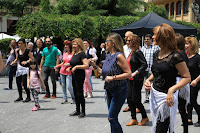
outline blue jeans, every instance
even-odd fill
[[[72,99],[74,99],[74,94],[72,86],[72,75],[66,75],[60,74],[61,78],[62,86],[63,93],[63,97],[66,101],[67,97],[67,93],[66,89],[67,87],[71,95]]]
[[[91,85],[91,89],[93,90],[92,80],[91,79],[91,75],[89,81]]]
[[[127,82],[123,83],[122,85],[114,87],[110,89],[109,89],[106,91],[107,95],[107,103],[109,112],[108,117],[110,123],[111,129],[111,133],[123,133],[122,127],[121,126],[119,122],[118,121],[118,115],[127,97],[128,91],[128,86]]]

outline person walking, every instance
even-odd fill
[[[107,56],[102,69],[97,67],[94,63],[92,63],[95,69],[98,69],[98,72],[103,74],[103,77],[105,77],[105,80],[104,89],[106,89],[107,103],[109,112],[108,117],[108,121],[109,119],[111,129],[111,133],[123,133],[122,127],[121,126],[118,120],[118,116],[121,109],[127,97],[128,89],[128,84],[126,79],[131,77],[131,71],[125,58],[123,54],[123,41],[120,35],[116,33],[111,33],[107,36],[106,43],[106,49],[110,52]]]
[[[88,69],[85,69],[85,73],[84,88],[84,97],[87,98],[91,98],[93,97],[92,92],[92,87],[91,89],[92,83],[91,81],[90,83],[91,77],[91,76],[93,68],[90,64]],[[88,61],[88,64],[91,60],[96,61],[97,61],[98,57],[97,58],[96,52],[93,48],[93,46],[89,40],[84,40],[83,43],[85,47],[86,51],[86,57]],[[89,95],[87,95],[87,88],[89,92]]]
[[[16,58],[11,64],[12,65],[13,65],[18,61],[19,61],[16,73],[16,79],[17,85],[19,96],[14,102],[18,102],[23,100],[22,93],[22,83],[23,85],[23,86],[26,92],[27,96],[27,98],[22,102],[27,102],[31,101],[30,95],[30,91],[27,87],[27,76],[29,69],[29,64],[31,60],[32,59],[34,58],[30,50],[26,48],[26,44],[25,39],[21,38],[20,40],[19,38],[18,44],[19,50],[17,51]]]
[[[154,56],[152,68],[152,73],[150,77],[148,78],[144,84],[145,88],[148,92],[150,89],[150,111],[152,115],[152,133],[167,133],[169,128],[169,132],[172,133],[174,132],[174,127],[178,106],[178,90],[182,88],[190,82],[191,80],[189,71],[185,62],[182,58],[179,52],[177,52],[177,44],[175,38],[175,33],[173,29],[170,25],[163,23],[154,28],[153,31],[154,33],[153,38],[154,44],[159,46],[160,50],[155,53]],[[182,79],[179,83],[176,84],[176,78],[178,73],[181,75]],[[151,82],[153,82],[152,86]]]
[[[129,78],[128,83],[128,94],[127,101],[131,111],[131,116],[132,118],[130,122],[125,125],[129,126],[136,125],[142,126],[146,124],[149,120],[147,116],[146,110],[141,102],[141,92],[143,84],[145,70],[147,67],[148,66],[144,56],[141,50],[139,50],[140,42],[140,40],[138,36],[134,34],[131,36],[127,37],[126,41],[126,45],[131,49],[131,52],[127,59],[127,61],[132,72],[131,78]],[[136,105],[142,115],[142,119],[139,125],[136,116]]]
[[[188,114],[186,108],[187,110],[187,106],[190,100],[190,86],[188,83],[187,85],[180,89],[178,93],[178,109],[181,116],[183,129],[183,133],[188,133]],[[188,61],[189,61],[187,56],[185,52],[185,38],[180,34],[175,34],[175,39],[176,37],[178,51],[186,63],[186,65],[188,65]],[[183,78],[178,74],[177,78],[175,79],[177,79],[177,83]]]
[[[13,79],[13,77],[16,73],[17,67],[17,63],[16,63],[12,65],[10,65],[16,58],[16,52],[18,51],[17,44],[15,40],[11,40],[10,46],[11,48],[10,54],[7,61],[6,60],[6,64],[3,66],[5,67],[9,66],[8,71],[9,82],[9,86],[6,88],[3,89],[5,90],[9,90],[13,89],[12,85]]]
[[[193,108],[194,108],[198,116],[198,119],[197,123],[194,124],[195,127],[200,127],[200,106],[197,102],[198,93],[200,88],[200,55],[198,53],[199,51],[198,46],[198,42],[196,38],[194,37],[186,37],[185,40],[186,41],[185,46],[185,51],[188,53],[187,56],[189,60],[188,62],[188,66],[190,73],[191,77],[190,90],[190,103],[188,105],[188,125],[193,125],[192,118],[192,112]]]
[[[72,45],[71,41],[65,40],[63,44],[64,44],[65,53],[64,51],[62,58],[63,56],[63,62],[60,64],[55,66],[54,68],[56,69],[60,67],[61,67],[60,72],[61,79],[62,85],[63,95],[64,101],[60,104],[64,104],[68,103],[67,93],[66,88],[68,89],[71,95],[72,100],[71,104],[75,103],[75,99],[73,90],[72,85],[72,77],[70,67],[70,62],[73,56],[72,51]]]
[[[40,72],[38,68],[38,65],[35,59],[34,59],[30,61],[29,74],[28,72],[27,83],[27,89],[28,87],[31,91],[33,98],[35,102],[35,106],[32,109],[32,111],[37,111],[40,107],[39,103],[39,99],[38,95],[40,90],[41,84],[42,86],[42,88],[45,89],[46,89],[46,88],[42,79],[41,73]]]
[[[145,40],[145,45],[141,48],[141,52],[142,51],[147,62],[148,67],[147,68],[145,71],[145,79],[147,79],[151,74],[152,73],[151,70],[152,65],[153,61],[153,55],[156,51],[160,49],[158,45],[154,45],[152,38],[152,35],[151,34],[147,34],[146,36],[145,34],[145,38],[144,42]],[[144,103],[149,103],[149,98],[150,90],[149,92],[145,90],[146,94],[145,92],[146,100],[145,99]]]
[[[51,79],[53,86],[53,93],[51,97],[53,99],[57,98],[56,97],[56,85],[55,72],[58,72],[58,69],[54,69],[54,66],[58,65],[60,60],[59,59],[60,54],[59,53],[56,47],[52,45],[52,42],[50,38],[46,38],[45,43],[46,43],[46,47],[43,50],[40,66],[39,71],[40,69],[40,73],[43,65],[44,65],[44,83],[46,87],[46,95],[42,98],[47,99],[45,98],[50,98],[50,92],[48,82],[48,78],[50,75]]]
[[[83,86],[85,78],[85,70],[83,69],[88,69],[89,67],[89,66],[85,53],[85,48],[82,39],[78,38],[77,38],[72,41],[73,55],[73,56],[70,62],[72,75],[72,83],[75,97],[76,107],[76,111],[68,115],[73,116],[77,116],[77,114],[79,118],[81,118],[85,117],[85,99],[83,93]],[[79,107],[81,106],[82,108]]]

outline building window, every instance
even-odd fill
[[[171,5],[171,16],[175,15],[174,14],[174,1]]]
[[[165,7],[167,12],[169,12],[169,4],[165,4],[167,5]]]
[[[181,15],[181,1],[178,1],[176,6],[177,6],[176,10],[176,14],[179,15]]]
[[[189,4],[188,0],[184,0],[184,12],[183,10],[184,14],[188,14],[188,10]]]

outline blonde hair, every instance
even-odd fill
[[[192,52],[196,54],[197,53],[199,52],[199,45],[197,39],[194,37],[186,37],[185,40],[187,42],[190,44],[191,44],[191,48]]]
[[[74,38],[76,39],[72,40],[72,45],[74,42],[77,43],[78,47],[79,45],[80,51],[85,52],[86,51],[84,46],[83,41],[81,38]],[[72,53],[75,54],[75,52],[76,51],[72,50]]]
[[[121,37],[118,33],[111,33],[106,37],[109,38],[110,38],[115,45],[114,44],[114,48],[117,49],[115,50],[122,53],[123,54],[124,54],[123,47],[124,43]]]
[[[175,33],[172,27],[169,25],[165,23],[163,23],[159,25],[154,28],[153,31],[156,36],[156,38],[154,38],[156,42],[160,47],[160,48],[165,47],[166,47],[171,50],[173,51],[177,50],[177,45],[175,37]]]

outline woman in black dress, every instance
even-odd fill
[[[190,76],[189,71],[184,60],[182,58],[179,52],[177,52],[177,44],[175,38],[175,33],[173,29],[170,25],[164,23],[162,24],[157,26],[153,29],[154,34],[153,38],[154,44],[159,45],[160,48],[161,49],[154,54],[152,69],[152,75],[148,78],[144,84],[145,85],[145,89],[149,91],[150,89],[150,109],[152,116],[152,133],[167,133],[169,128],[171,133],[175,132],[174,131],[174,122],[175,120],[178,107],[178,90],[182,88],[187,84],[189,83],[191,79]],[[176,78],[178,73],[181,75],[182,79],[179,83],[176,84]],[[151,82],[153,82],[152,86]]]
[[[196,38],[194,37],[186,37],[185,40],[186,41],[185,45],[185,49],[188,54],[187,55],[189,60],[188,62],[188,66],[190,73],[191,77],[190,92],[190,103],[188,105],[188,125],[193,125],[192,118],[192,112],[193,108],[195,109],[198,116],[198,120],[197,123],[193,124],[195,125],[193,126],[200,127],[200,105],[198,105],[197,100],[198,94],[200,87],[200,55],[198,54],[199,50],[198,42]]]
[[[88,69],[89,67],[89,65],[85,54],[85,50],[82,39],[78,38],[72,41],[73,56],[70,62],[72,75],[72,82],[74,93],[76,105],[76,111],[68,115],[73,116],[78,115],[80,119],[81,118],[85,116],[85,101],[83,93],[83,86],[85,78],[85,70],[83,69]],[[83,108],[81,109],[80,110],[80,105]]]
[[[19,50],[17,51],[16,58],[11,64],[12,65],[16,63],[18,61],[19,61],[16,74],[16,79],[18,90],[19,95],[18,100],[17,98],[14,102],[22,101],[23,100],[22,93],[22,83],[27,95],[27,97],[24,101],[24,102],[28,102],[31,101],[30,95],[30,91],[27,87],[27,76],[29,69],[29,64],[32,58],[33,60],[34,58],[32,54],[29,49],[26,48],[26,44],[25,39],[21,38],[20,40],[19,38],[18,44]]]

